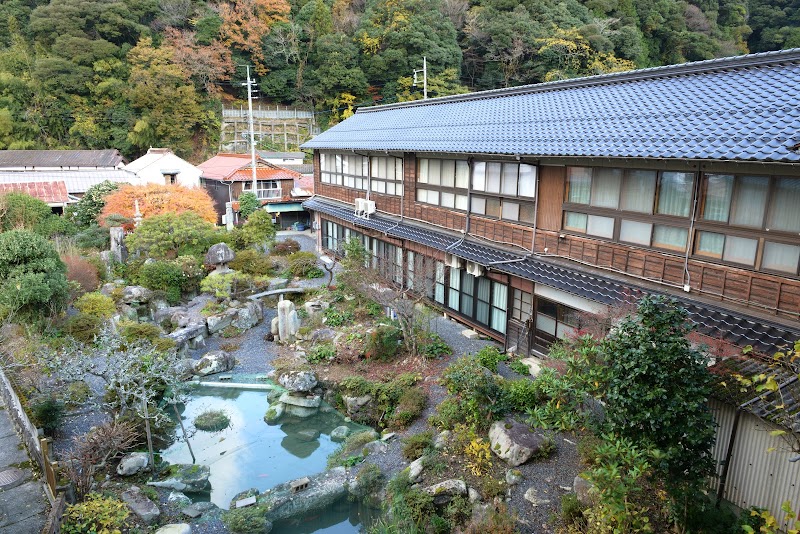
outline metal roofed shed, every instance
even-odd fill
[[[800,48],[547,83],[375,107],[363,107],[347,119],[302,145],[307,149],[370,150],[498,154],[546,157],[659,158],[778,162],[800,162],[800,154],[791,148],[800,143]]]

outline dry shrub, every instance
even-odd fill
[[[95,427],[86,434],[73,438],[73,444],[65,464],[65,473],[74,486],[79,496],[83,496],[90,492],[96,474],[106,467],[108,461],[122,454],[135,445],[139,438],[139,433],[133,423],[114,420]]]
[[[75,288],[72,298],[76,298],[81,295],[96,290],[99,284],[100,279],[95,265],[82,257],[75,255],[66,255],[61,258],[67,268],[67,278],[69,282],[75,282]]]

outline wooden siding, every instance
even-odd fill
[[[537,227],[547,230],[559,231],[561,227],[561,208],[564,198],[565,177],[566,167],[540,166],[538,171],[539,175],[537,217]]]
[[[702,261],[690,257],[688,265],[692,292],[724,302],[742,305],[783,317],[797,320],[800,316],[800,280],[796,280]],[[547,248],[548,254],[576,260],[623,273],[680,288],[684,286],[684,257],[607,242],[579,236],[567,235],[560,239],[559,231],[541,231],[537,233],[536,251],[542,253]]]

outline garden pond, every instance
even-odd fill
[[[354,432],[368,429],[354,423],[347,423],[342,415],[324,404],[318,414],[305,418],[284,416],[277,425],[268,425],[263,418],[270,404],[265,390],[242,389],[234,387],[210,387],[200,385],[192,391],[181,413],[197,463],[210,467],[211,494],[190,496],[198,500],[209,500],[221,508],[228,509],[232,498],[244,490],[255,488],[262,492],[278,484],[325,471],[328,457],[340,446],[330,438],[331,430],[345,424]],[[359,525],[368,521],[369,510],[345,500],[336,505],[298,520],[276,523],[273,533],[332,533],[340,534],[360,532]],[[195,429],[193,422],[198,415],[209,410],[221,410],[229,417],[230,425],[222,431],[210,432]],[[177,425],[175,442],[161,453],[164,460],[174,464],[192,464],[192,457]]]

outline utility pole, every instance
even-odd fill
[[[423,56],[423,69],[415,69],[413,72],[413,81],[412,86],[416,87],[419,82],[417,77],[419,72],[423,74],[423,99],[427,99],[427,63],[426,58],[427,57]]]
[[[254,128],[253,115],[252,98],[254,82],[250,77],[250,66],[246,64],[247,76],[247,81],[241,84],[247,87],[248,97],[248,109],[249,113],[248,117],[251,154],[252,178],[252,191],[257,197],[257,183],[256,158]]]

